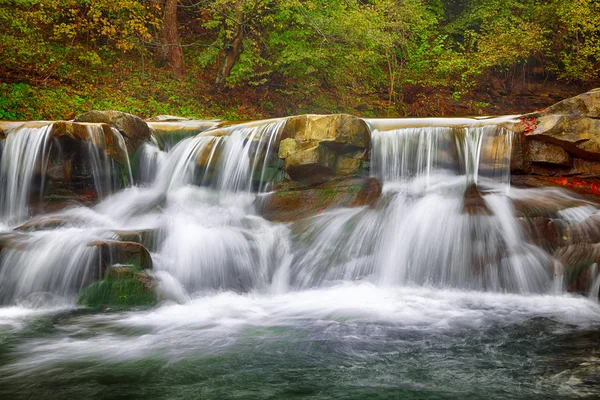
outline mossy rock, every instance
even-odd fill
[[[132,307],[149,306],[155,305],[158,301],[151,278],[144,273],[138,273],[127,267],[112,267],[104,280],[95,282],[83,289],[80,293],[78,300],[78,304],[93,308],[106,308],[119,309]]]

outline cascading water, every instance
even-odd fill
[[[0,161],[0,221],[19,221],[28,216],[30,198],[32,194],[32,187],[37,180],[38,184],[43,180],[39,177],[45,175],[45,169],[47,165],[46,157],[52,126],[46,125],[41,127],[29,128],[18,128],[8,133]],[[37,188],[41,192],[43,188]]]
[[[56,144],[52,137],[53,124],[48,123],[41,126],[29,127],[17,127],[8,131],[5,141],[3,155],[0,161],[0,220],[16,223],[20,222],[29,216],[29,206],[32,202],[32,197],[36,192],[41,199],[44,194],[48,164],[51,157],[52,148],[51,144]],[[100,199],[113,192],[118,188],[123,186],[124,181],[133,181],[126,145],[123,138],[116,129],[110,129],[111,138],[107,138],[104,128],[99,125],[85,125],[86,137],[83,144],[86,157],[81,162],[83,169],[88,169],[93,181],[93,187]],[[107,142],[115,143],[122,160],[126,163],[124,175],[119,172],[122,168],[108,155]]]
[[[353,279],[366,279],[388,285],[411,284],[522,293],[545,293],[553,288],[553,271],[551,258],[534,245],[526,242],[522,230],[513,212],[507,186],[510,165],[511,133],[495,126],[479,128],[412,128],[373,132],[372,171],[384,184],[384,196],[376,210],[342,210],[315,217],[300,236],[301,249],[297,255],[293,273],[300,287],[319,285],[326,281]]]
[[[281,172],[277,153],[286,118],[209,130],[183,140],[166,152],[149,143],[138,150],[135,179],[138,185],[111,194],[113,183],[91,166],[94,183],[106,197],[93,207],[74,207],[34,219],[16,229],[13,221],[0,226],[0,356],[0,396],[16,391],[28,395],[51,386],[57,395],[68,395],[73,387],[105,396],[138,395],[160,398],[184,393],[183,397],[289,397],[303,393],[322,398],[366,398],[383,390],[393,398],[415,395],[437,381],[430,398],[546,398],[581,389],[570,376],[590,377],[578,364],[593,361],[576,346],[582,341],[580,330],[600,326],[600,307],[595,301],[562,293],[562,266],[526,232],[518,205],[546,200],[558,204],[578,204],[579,208],[562,207],[552,218],[576,228],[582,237],[594,233],[597,208],[558,191],[509,189],[512,133],[492,125],[473,127],[440,124],[432,127],[412,126],[388,128],[372,125],[371,174],[383,183],[383,195],[373,207],[329,209],[319,215],[286,225],[268,222],[253,207],[257,196],[264,196]],[[75,297],[82,287],[100,276],[97,244],[133,235],[146,235],[161,304],[151,309],[99,312],[73,310]],[[3,147],[1,177],[34,146],[7,159],[12,132]],[[102,146],[94,146],[88,155],[99,172],[111,170]],[[101,143],[100,131],[90,127],[90,143]],[[4,347],[4,336],[27,332]],[[578,354],[574,365],[563,363],[566,354]],[[40,164],[40,152],[26,156]],[[598,279],[589,288],[597,293]],[[523,374],[524,365],[536,372]]]
[[[107,139],[105,131],[101,125],[90,125],[86,127],[89,140],[86,144],[89,163],[94,183],[94,187],[99,198],[101,199],[111,194],[118,188],[126,185],[126,182],[133,182],[132,172],[127,149],[123,138],[117,130],[111,127],[110,131],[111,137]],[[109,155],[106,146],[107,140],[116,142],[119,152],[123,155],[122,159],[126,161],[124,177],[120,172],[121,168]]]

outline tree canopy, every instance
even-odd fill
[[[294,103],[296,110],[313,110],[323,105],[318,99],[329,96],[329,111],[336,111],[331,99],[336,99],[340,108],[347,102],[359,106],[364,96],[378,99],[380,106],[401,114],[407,98],[417,92],[444,90],[457,99],[481,89],[493,78],[508,87],[516,80],[536,79],[596,84],[600,69],[600,3],[592,0],[283,0],[0,0],[0,119],[67,117],[78,108],[117,107],[144,114],[168,111],[198,115],[214,113],[214,108],[197,105],[225,97],[227,92],[263,94],[262,109],[267,115],[273,99],[285,98]]]

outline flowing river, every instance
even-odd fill
[[[517,215],[522,205],[563,204],[556,219],[593,235],[600,214],[595,205],[557,189],[519,189],[510,187],[511,133],[493,125],[478,127],[420,126],[386,127],[384,122],[368,121],[372,130],[371,175],[383,182],[383,194],[374,207],[334,208],[293,224],[274,223],[262,218],[257,205],[271,190],[267,178],[283,119],[231,127],[227,136],[196,135],[164,149],[145,143],[134,172],[123,172],[128,187],[119,189],[108,157],[91,145],[88,155],[94,184],[102,189],[102,201],[38,215],[27,207],[27,200],[36,189],[35,170],[48,167],[48,127],[15,129],[0,146],[0,233],[19,245],[0,247],[0,399],[56,398],[239,399],[270,398],[361,399],[541,399],[596,398],[600,397],[600,306],[597,300],[599,281],[592,282],[587,293],[568,294],[560,266],[526,230]],[[99,251],[89,243],[116,239],[115,232],[153,232],[150,248],[158,305],[120,310],[86,308],[77,305],[77,292],[90,281]],[[22,231],[24,222],[48,220],[46,228]],[[468,206],[465,197],[474,187],[482,195]],[[100,133],[90,128],[90,143],[101,143]],[[200,156],[215,169],[193,167]]]

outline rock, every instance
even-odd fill
[[[524,132],[527,137],[557,145],[576,157],[589,160],[600,161],[600,90],[594,90],[562,101],[542,111],[525,115],[521,119],[525,125]]]
[[[366,149],[370,147],[370,135],[369,130],[366,124],[363,120],[351,115],[345,114],[338,114],[334,115],[305,115],[295,116],[287,118],[285,126],[282,131],[281,136],[281,140],[291,138],[302,142],[309,141],[323,143],[327,143],[331,146],[336,147],[350,147],[355,150],[360,149]]]
[[[16,231],[22,231],[29,232],[43,230],[50,230],[58,228],[70,224],[74,222],[72,219],[57,215],[51,215],[47,216],[43,216],[37,217],[13,229]]]
[[[124,135],[129,151],[133,154],[137,148],[141,143],[149,141],[151,137],[151,130],[147,123],[140,118],[131,114],[118,111],[99,111],[95,110],[82,114],[76,118],[74,122],[104,123],[116,128]]]
[[[579,244],[560,248],[554,253],[554,258],[564,266],[563,272],[566,285],[568,291],[587,294],[591,288],[592,284],[598,273],[600,261],[600,244]],[[596,268],[593,267],[596,263]]]
[[[26,247],[26,240],[27,235],[22,233],[16,232],[0,232],[0,253],[4,249],[21,249]]]
[[[99,241],[88,244],[90,246],[100,248],[101,261],[100,270],[104,272],[109,265],[119,265],[128,266],[132,268],[136,271],[148,269],[152,269],[152,259],[148,250],[141,244],[133,242],[109,241]]]
[[[466,190],[464,196],[463,214],[472,215],[486,215],[488,216],[493,215],[491,211],[487,206],[485,200],[479,191],[476,185],[472,183]]]
[[[528,162],[539,163],[556,165],[568,167],[572,166],[572,157],[561,147],[551,143],[547,143],[535,140],[528,141],[528,146],[526,156]]]
[[[569,244],[569,237],[568,226],[564,226],[560,221],[545,217],[540,217],[528,218],[520,217],[519,221],[525,233],[526,238],[531,242],[549,252],[554,252],[557,248]]]
[[[144,272],[137,272],[131,268],[127,267],[116,267],[112,266],[107,269],[107,274],[104,280],[95,282],[85,288],[79,293],[78,304],[93,308],[106,307],[119,309],[140,306],[154,306],[158,301],[154,283],[149,275]]]
[[[600,179],[596,178],[588,179],[583,179],[576,176],[560,176],[554,177],[550,176],[528,175],[511,175],[511,185],[518,188],[557,188],[566,189],[571,192],[571,198],[563,196],[553,196],[554,200],[544,198],[539,200],[546,202],[546,206],[553,208],[559,207],[568,208],[565,204],[573,204],[584,205],[592,203],[598,203],[600,191]],[[523,204],[518,199],[514,204]],[[558,171],[546,170],[550,173]],[[557,204],[552,204],[552,201],[557,201]],[[576,196],[581,196],[580,200]]]
[[[186,138],[194,136],[200,133],[213,128],[217,126],[218,122],[214,121],[194,120],[188,120],[182,119],[184,120],[149,122],[148,123],[152,131],[152,135],[156,140],[159,146],[163,150],[167,150]]]
[[[114,231],[114,233],[118,238],[119,241],[124,242],[132,242],[137,243],[145,247],[150,250],[154,250],[155,248],[156,242],[158,235],[157,231],[153,229],[143,229],[145,230],[125,231]]]
[[[287,222],[303,219],[322,212],[327,209],[337,207],[349,207],[374,206],[381,195],[381,184],[374,178],[346,178],[335,180],[312,187],[286,187],[282,184],[275,192],[264,197],[258,202],[257,207],[265,218],[272,221]]]
[[[9,131],[20,126],[24,124],[24,122],[18,121],[0,121],[0,140],[2,139],[6,139],[6,135],[7,135]],[[26,123],[29,124],[29,122]]]
[[[323,182],[334,177],[360,176],[367,160],[370,147],[370,135],[368,127],[364,121],[351,115],[341,114],[339,115],[308,115],[296,116],[288,118],[282,131],[278,157],[284,161],[284,170],[293,181],[304,181],[307,186]]]

